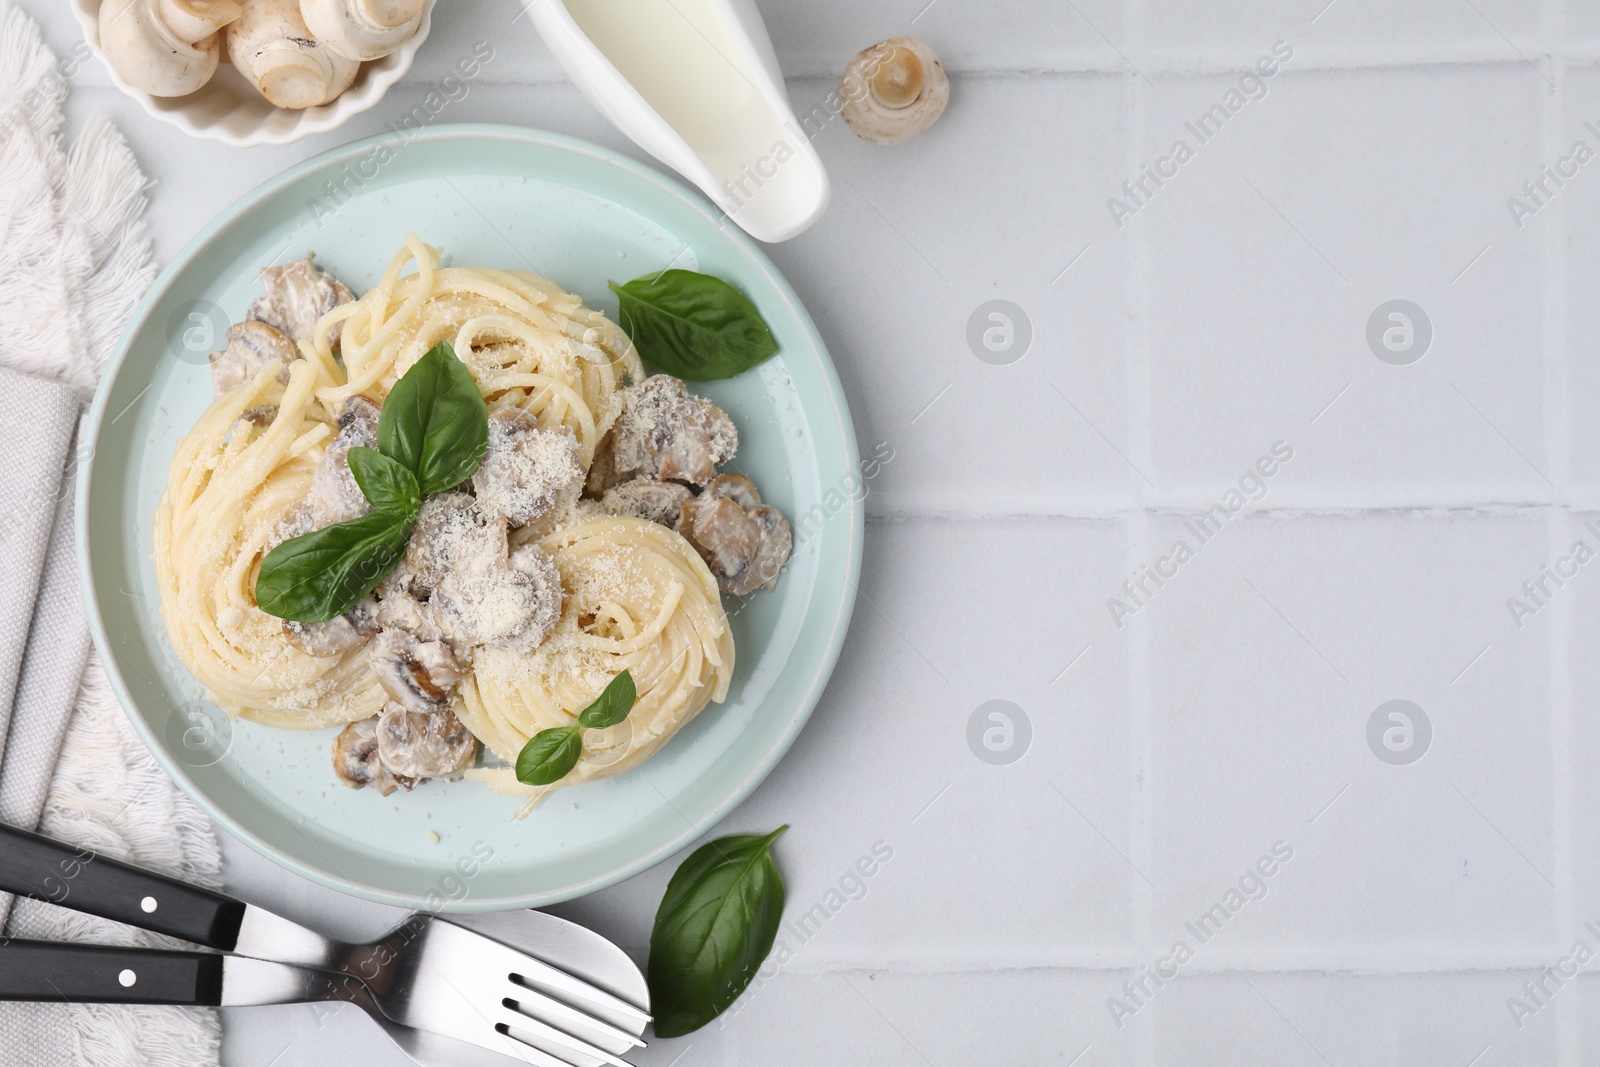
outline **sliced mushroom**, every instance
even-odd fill
[[[407,588],[397,585],[386,588],[379,587],[383,594],[378,602],[375,617],[379,627],[403,630],[423,642],[437,641],[443,638],[443,633],[434,617],[430,603],[424,599],[420,599]]]
[[[420,714],[391,701],[379,716],[376,731],[378,751],[383,766],[393,774],[416,779],[443,777],[459,772],[475,758],[478,741],[449,709]]]
[[[791,527],[786,518],[776,509],[765,504],[747,510],[747,514],[758,522],[761,528],[761,543],[758,552],[741,574],[732,577],[722,586],[735,595],[745,595],[762,586],[769,592],[774,590],[778,579],[791,554],[793,543]]]
[[[350,59],[362,61],[378,59],[393,51],[416,33],[426,4],[425,0],[300,0],[299,6],[302,17],[318,41]]]
[[[311,491],[311,515],[315,530],[368,514],[372,510],[349,468],[348,453],[352,447],[376,447],[378,423],[381,411],[379,405],[359,394],[348,398],[339,415],[339,431],[334,441],[324,453],[314,473]]]
[[[724,498],[732,501],[748,511],[762,503],[760,494],[754,483],[744,476],[736,473],[723,473],[714,478],[704,489],[702,495],[711,498]]]
[[[740,475],[721,475],[698,497],[684,504],[678,529],[706,561],[723,591],[742,597],[763,585],[771,591],[792,550],[792,532],[787,520],[775,509],[760,503],[754,485]]]
[[[551,556],[536,544],[530,543],[518,546],[508,554],[507,565],[512,570],[535,578],[554,589],[557,593],[556,607],[559,613],[560,575]]]
[[[502,532],[496,552],[488,541],[476,553],[455,557],[449,574],[435,589],[430,601],[435,617],[447,638],[458,647],[489,645],[529,653],[542,642],[559,621],[562,599],[560,576],[551,557],[535,544],[524,545],[508,555]],[[503,520],[497,528],[504,531]]]
[[[694,498],[692,492],[681,483],[642,479],[625,483],[605,491],[600,501],[601,508],[610,514],[631,516],[654,522],[672,528],[678,524],[683,505]]]
[[[288,620],[283,621],[284,635],[292,645],[309,655],[322,657],[342,654],[363,644],[380,630],[377,615],[378,604],[375,598],[368,597],[344,614],[322,623],[304,623]]]
[[[691,501],[684,511],[679,530],[700,552],[722,585],[726,587],[729,576],[741,573],[760,548],[760,525],[733,501],[709,497],[703,501]]]
[[[184,96],[197,90],[209,81],[218,66],[221,50],[220,29],[241,17],[243,10],[234,0],[104,0],[98,12],[99,37],[108,61],[119,77],[133,87],[157,97]]]
[[[588,480],[588,492],[596,498],[614,486],[636,479],[678,481],[697,487],[714,478],[716,465],[731,460],[738,449],[738,432],[730,417],[710,401],[688,394],[683,382],[668,375],[654,375],[620,393],[622,408],[617,420],[601,442]]]
[[[279,411],[279,406],[275,404],[258,405],[245,409],[240,416],[241,420],[248,422],[255,426],[262,427],[270,426],[277,416]]]
[[[311,340],[316,323],[323,314],[354,299],[354,294],[338,279],[316,267],[310,255],[280,266],[264,268],[260,275],[265,294],[251,303],[246,313],[246,319],[267,323],[294,341]],[[330,333],[330,346],[338,344],[341,322]]]
[[[549,430],[541,429],[535,417],[518,408],[499,408],[488,415],[488,442],[486,452],[471,480],[480,511],[487,517],[504,516],[513,527],[523,526],[544,516],[554,507],[563,493],[580,485],[584,476],[575,435],[565,427]]]
[[[365,639],[348,619],[342,615],[328,621],[320,623],[305,623],[285,619],[282,630],[290,644],[308,655],[319,657],[339,655],[360,645]]]
[[[492,531],[485,533],[485,523],[472,496],[465,493],[449,492],[429,496],[423,502],[405,553],[390,583],[399,585],[416,597],[425,599],[450,571],[453,559],[459,555],[471,555],[478,543],[486,540],[493,542],[497,535]],[[484,551],[495,551],[495,546],[491,543]]]
[[[288,365],[299,358],[299,352],[293,343],[279,331],[264,323],[246,321],[233,324],[226,333],[226,349],[210,355],[209,359],[213,377],[213,392],[216,397],[253,380],[258,373],[271,363],[282,365],[278,380],[285,383],[288,379]]]
[[[369,662],[380,685],[393,700],[408,710],[420,712],[436,711],[447,706],[453,689],[465,675],[465,671],[449,646],[442,641],[422,642],[403,630],[385,629],[380,631],[369,647]]]
[[[352,84],[360,64],[316,41],[291,0],[243,0],[243,14],[226,28],[228,57],[244,77],[274,106],[289,109],[303,109],[329,102]]]
[[[841,113],[849,127],[862,139],[881,144],[899,144],[924,132],[942,115],[949,101],[949,81],[936,54],[925,43],[910,37],[893,37],[860,52],[849,63],[837,91],[842,102]]]
[[[379,715],[348,724],[336,737],[332,747],[332,757],[335,773],[342,783],[352,788],[372,785],[382,796],[389,796],[397,787],[410,790],[417,784],[416,779],[394,775],[384,764],[381,758],[377,731]]]

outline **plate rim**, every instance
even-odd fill
[[[113,386],[154,309],[175,278],[231,226],[265,200],[308,174],[349,161],[393,139],[388,132],[327,149],[270,177],[231,203],[199,230],[160,272],[131,314],[103,371],[83,427],[74,514],[75,558],[92,640],[123,714],[162,770],[214,823],[281,868],[317,883],[377,903],[445,912],[476,912],[540,907],[585,896],[650,869],[714,828],[767,778],[799,736],[821,698],[841,654],[857,598],[864,543],[864,496],[847,493],[848,533],[843,587],[835,603],[822,605],[829,625],[823,656],[805,684],[794,715],[761,758],[697,819],[684,818],[685,827],[636,857],[599,874],[538,893],[444,901],[368,885],[317,868],[272,845],[215,805],[155,739],[155,732],[134,701],[108,637],[95,582],[96,561],[90,538],[89,505],[98,473],[98,449]],[[590,158],[616,168],[667,193],[720,231],[761,273],[794,314],[817,353],[828,399],[835,412],[847,473],[860,467],[860,454],[848,400],[829,351],[805,305],[759,244],[737,227],[723,225],[702,195],[645,163],[579,138],[511,124],[466,123],[435,126],[421,131],[406,141],[511,141]]]

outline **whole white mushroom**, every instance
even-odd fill
[[[233,0],[105,0],[99,9],[98,26],[101,45],[112,68],[124,82],[156,97],[185,96],[207,84],[218,66],[221,48],[220,29],[240,18],[244,10]]]
[[[891,38],[858,53],[849,64],[838,87],[842,115],[849,127],[861,138],[879,144],[901,143],[926,131],[943,113],[949,101],[950,84],[936,53],[922,41],[904,36]]]
[[[327,103],[353,84],[360,62],[343,56],[315,39],[301,17],[300,12],[287,0],[243,0],[243,15],[227,27],[228,57],[244,77],[274,106],[289,109],[302,109]]]
[[[300,14],[317,41],[350,59],[364,61],[377,59],[390,53],[417,32],[427,0],[300,0]]]

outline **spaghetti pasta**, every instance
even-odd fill
[[[631,517],[597,516],[557,529],[539,542],[557,564],[565,594],[561,619],[550,636],[531,656],[521,656],[499,649],[481,650],[462,689],[462,721],[495,753],[512,762],[528,738],[545,729],[573,724],[578,714],[624,669],[632,674],[639,698],[624,722],[603,730],[586,730],[582,757],[560,786],[611,776],[644,762],[712,700],[725,700],[734,667],[734,644],[714,578],[693,548],[676,532],[655,523]],[[530,807],[554,787],[522,785],[509,768],[486,768],[467,772],[497,791],[530,797]]]
[[[585,474],[619,412],[619,391],[644,375],[630,340],[617,326],[541,276],[524,272],[442,266],[438,251],[410,235],[373,290],[320,316],[292,363],[268,362],[214,401],[178,445],[154,520],[154,554],[163,614],[175,654],[227,713],[278,728],[313,729],[370,719],[391,700],[368,653],[380,643],[367,640],[318,656],[256,605],[254,590],[261,561],[275,544],[304,529],[318,466],[343,442],[341,414],[357,395],[379,405],[400,377],[439,341],[450,342],[493,410],[512,406],[532,416],[541,430],[570,431]],[[714,576],[696,549],[672,528],[577,501],[575,490],[550,517],[501,538],[502,553],[533,545],[548,554],[561,581],[561,613],[553,631],[531,653],[488,644],[476,648],[448,707],[491,753],[510,763],[539,730],[570,723],[619,671],[631,671],[638,701],[621,725],[587,733],[580,763],[556,786],[526,787],[506,765],[466,771],[498,791],[524,796],[524,814],[551,789],[616,774],[649,758],[685,723],[728,692],[734,660],[733,640]]]
[[[214,401],[177,448],[153,527],[154,558],[163,614],[176,655],[224,711],[280,728],[313,729],[369,717],[380,709],[385,698],[367,666],[365,648],[330,657],[308,656],[285,639],[281,622],[255,607],[254,588],[259,561],[278,539],[285,513],[305,498],[331,429],[313,393],[317,372],[311,364],[299,361],[289,370],[287,383],[276,382],[276,364]],[[276,407],[276,415],[265,428],[241,417],[247,409]]]
[[[329,336],[337,324],[346,380],[319,387],[318,398],[331,405],[358,393],[380,399],[418,359],[439,341],[448,341],[473,374],[491,407],[516,406],[535,416],[543,428],[564,426],[575,434],[586,469],[611,416],[609,402],[624,380],[639,380],[644,372],[631,342],[618,326],[542,277],[526,272],[440,266],[438,252],[412,235],[391,262],[378,286],[359,300],[336,308],[320,319],[312,339],[302,347],[331,378],[335,363]],[[408,262],[417,265],[414,274],[401,275]]]

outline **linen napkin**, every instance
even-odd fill
[[[79,683],[87,664],[90,642],[76,577],[72,543],[74,476],[68,469],[80,417],[80,398],[73,387],[0,368],[0,411],[27,412],[29,417],[0,424],[0,503],[0,647],[0,822],[30,828],[38,825]],[[0,893],[0,930],[10,916],[11,899]]]
[[[130,313],[155,275],[150,247],[142,222],[145,180],[121,135],[108,122],[92,120],[68,149],[60,136],[68,82],[91,57],[81,41],[62,62],[43,46],[36,24],[6,0],[0,0],[0,369],[0,548],[0,820],[204,884],[216,884],[221,863],[210,823],[159,768],[127,723],[91,650],[76,574],[72,536],[76,437],[81,408]],[[216,1013],[199,1009],[48,1004],[0,1004],[0,1067],[46,1067],[216,1064],[220,1035]],[[0,928],[7,936],[152,946],[166,939],[36,901],[0,899]]]

